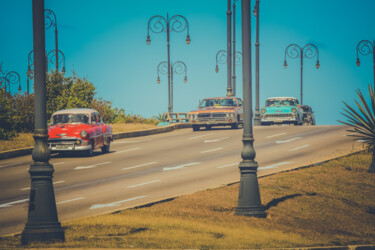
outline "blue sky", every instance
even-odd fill
[[[147,27],[148,20],[155,15],[183,15],[189,22],[191,45],[185,44],[186,32],[171,34],[171,60],[186,62],[188,82],[184,84],[183,75],[174,75],[174,112],[187,112],[196,108],[200,99],[207,97],[226,95],[226,65],[221,64],[219,73],[215,72],[215,56],[218,50],[226,49],[226,17],[227,0],[191,0],[187,1],[175,0],[139,0],[135,1],[123,0],[45,0],[45,8],[53,10],[57,17],[59,33],[59,49],[65,53],[67,76],[71,76],[73,69],[79,77],[84,77],[96,86],[97,96],[112,102],[115,107],[124,108],[127,113],[136,114],[148,117],[167,111],[168,103],[167,90],[167,75],[161,75],[161,82],[158,86],[156,68],[158,63],[167,60],[166,34],[150,33],[152,44],[146,45]],[[316,59],[304,59],[304,104],[312,105],[318,125],[338,124],[337,120],[342,118],[343,101],[353,104],[356,97],[355,90],[360,89],[367,93],[367,85],[374,83],[372,55],[360,56],[361,66],[356,66],[356,46],[360,40],[375,40],[375,0],[260,0],[260,105],[263,106],[266,98],[273,96],[291,96],[300,97],[300,65],[298,59],[287,59],[288,69],[283,68],[285,48],[292,43],[303,45],[313,43],[318,47],[320,56],[320,69],[315,68]],[[26,91],[27,54],[33,49],[32,39],[32,15],[31,0],[0,0],[0,8],[3,12],[0,16],[0,60],[3,64],[3,71],[16,71],[21,75],[22,87]],[[241,30],[240,1],[237,1],[236,35],[237,49],[241,51]],[[54,33],[52,28],[46,31],[46,51],[54,49]],[[242,97],[242,67],[237,66],[237,96]],[[255,56],[255,19],[252,15],[252,52]],[[252,0],[251,4],[253,9],[256,0]],[[12,86],[14,92],[18,87]]]

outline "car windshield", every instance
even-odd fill
[[[201,108],[210,107],[214,107],[231,106],[237,106],[237,103],[235,99],[205,99],[201,102],[200,107]]]
[[[53,125],[58,124],[64,124],[81,123],[88,124],[89,120],[89,116],[86,114],[58,114],[53,116],[51,122]]]
[[[283,100],[279,99],[271,99],[266,101],[266,106],[296,106],[296,104],[295,100],[291,99],[287,99]]]

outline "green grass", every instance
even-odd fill
[[[328,162],[322,165],[273,175],[259,179],[262,202],[266,208],[267,218],[261,219],[234,215],[238,199],[238,184],[182,196],[175,199],[148,207],[124,210],[116,213],[72,220],[61,223],[65,229],[66,243],[40,244],[33,244],[27,247],[136,248],[197,248],[201,249],[234,248],[277,248],[348,245],[363,244],[375,244],[375,174],[366,173],[372,157],[367,152],[354,155]],[[22,248],[19,235],[0,238],[0,248]],[[344,169],[348,164],[352,170]]]

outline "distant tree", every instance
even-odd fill
[[[67,98],[67,103],[66,108],[89,108],[94,98],[95,92],[95,86],[90,82],[89,82],[85,79],[76,78],[70,86],[69,84],[69,88],[64,90],[66,91],[63,94],[64,98]]]
[[[368,172],[375,173],[375,117],[375,95],[373,87],[369,85],[370,104],[367,103],[363,95],[359,89],[356,92],[360,100],[360,102],[355,101],[356,105],[359,110],[357,111],[344,102],[346,108],[344,108],[345,113],[341,113],[349,120],[347,122],[343,121],[338,121],[344,124],[351,126],[351,129],[347,130],[348,132],[355,133],[348,135],[353,137],[357,140],[361,140],[367,146],[369,150],[372,150],[372,161]]]
[[[15,129],[16,127],[17,132],[32,132],[34,129],[35,112],[34,103],[34,94],[27,95],[26,93],[22,94],[16,94],[11,98],[13,99],[12,103],[14,114],[13,118]]]
[[[116,118],[116,114],[114,110],[112,108],[112,103],[108,101],[106,101],[101,98],[96,98],[92,100],[91,107],[99,112],[102,118],[105,123],[114,123],[114,122]]]
[[[10,95],[6,96],[4,90],[0,88],[0,139],[3,140],[8,140],[12,138],[17,136],[13,118],[14,114],[14,112],[12,108],[12,99],[11,101]]]

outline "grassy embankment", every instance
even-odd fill
[[[372,157],[367,153],[360,153],[317,166],[273,175],[259,179],[262,202],[266,206],[267,218],[263,219],[238,216],[234,215],[238,194],[238,184],[182,196],[170,201],[147,207],[124,210],[116,213],[79,219],[63,222],[66,238],[66,243],[34,244],[28,247],[136,248],[198,248],[202,249],[215,248],[264,248],[314,246],[324,246],[366,244],[375,244],[375,174],[366,173]],[[20,244],[20,235],[0,238],[0,248],[23,248]],[[348,165],[351,169],[347,170]]]
[[[19,133],[19,136],[10,140],[0,140],[0,152],[10,150],[24,148],[34,146],[34,140],[32,134],[33,133]],[[113,133],[127,132],[148,129],[157,127],[156,126],[156,125],[144,123],[118,123],[116,124],[111,124],[111,125],[113,129]]]

